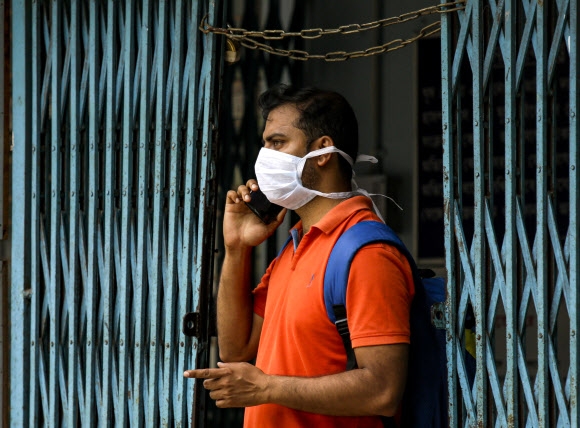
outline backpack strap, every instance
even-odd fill
[[[408,251],[398,236],[386,224],[376,221],[364,221],[354,225],[342,234],[333,247],[327,263],[324,279],[324,293],[325,305],[328,317],[334,323],[343,342],[347,357],[346,371],[357,368],[356,357],[351,343],[346,310],[346,291],[351,264],[354,257],[361,248],[369,244],[381,242],[394,246],[406,256],[413,270],[414,264],[413,259],[408,256]]]
[[[334,324],[336,321],[336,317],[332,308],[335,305],[346,305],[346,287],[348,280],[351,264],[354,257],[361,248],[369,244],[382,242],[396,247],[408,260],[415,275],[416,270],[414,262],[404,244],[391,228],[382,222],[374,221],[364,221],[354,225],[344,232],[335,244],[328,260],[324,278],[324,293],[325,305],[328,317]]]
[[[356,224],[343,233],[334,246],[328,259],[324,279],[324,297],[327,314],[330,320],[334,323],[343,342],[347,358],[346,371],[357,368],[356,357],[351,343],[346,310],[346,290],[350,268],[353,258],[360,249],[369,244],[382,242],[393,246],[406,255],[411,267],[415,271],[413,259],[408,256],[408,251],[398,236],[386,224],[376,221],[365,221]],[[380,417],[384,428],[393,428],[397,426],[393,417]]]

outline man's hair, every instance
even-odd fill
[[[309,145],[315,140],[325,135],[330,137],[333,141],[335,146],[349,155],[355,162],[358,151],[358,123],[354,111],[346,99],[338,93],[313,87],[297,88],[283,84],[277,84],[266,91],[259,97],[258,104],[265,120],[273,109],[286,105],[290,105],[296,108],[300,113],[300,117],[294,125],[305,133]],[[350,181],[352,174],[351,166],[342,156],[338,155],[341,174]]]

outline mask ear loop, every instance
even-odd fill
[[[403,212],[403,208],[391,197],[386,195],[375,193],[370,193],[366,190],[359,187],[354,179],[355,175],[354,168],[351,183],[354,192],[359,193],[367,197],[372,200],[374,210],[378,217],[385,223],[386,223],[372,197],[373,196],[379,196],[387,199],[393,203]],[[356,163],[363,162],[377,163],[379,161],[373,156],[363,154],[359,154],[356,159]]]
[[[353,163],[352,162],[352,158],[347,154],[341,150],[334,146],[330,146],[320,149],[314,150],[308,153],[303,157],[301,159],[297,166],[297,173],[301,183],[301,177],[305,163],[307,159],[320,156],[329,153],[338,153],[342,155],[349,163],[352,167]]]
[[[362,154],[358,154],[354,163],[353,160],[348,154],[334,146],[330,146],[310,152],[302,158],[297,169],[299,179],[301,176],[306,159],[322,155],[328,153],[339,153],[352,167],[355,163],[362,162],[378,163],[378,160],[374,156]],[[355,175],[354,169],[353,168],[351,183],[353,189],[352,193],[359,193],[371,199],[373,206],[373,208],[378,217],[385,223],[385,221],[382,216],[372,197],[373,196],[380,196],[389,200],[397,206],[403,212],[403,208],[391,197],[386,195],[370,193],[364,189],[359,188],[354,179]]]

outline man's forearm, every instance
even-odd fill
[[[250,268],[251,246],[241,249],[227,250],[221,272],[218,291],[217,310],[218,339],[220,350],[220,355],[224,361],[246,361],[253,357],[246,358],[252,330],[253,306],[249,280]]]
[[[378,415],[391,416],[395,414],[400,402],[400,396],[395,392],[397,388],[388,384],[389,379],[379,379],[367,369],[356,369],[351,371],[315,378],[286,377],[282,376],[268,376],[267,385],[264,391],[265,402],[276,404],[303,411],[334,416],[363,416]]]
[[[190,370],[184,373],[184,377],[204,379],[204,387],[210,391],[210,397],[215,400],[218,407],[245,407],[266,404],[276,404],[299,410],[315,413],[338,416],[395,415],[402,397],[405,387],[407,369],[408,345],[404,344],[361,347],[355,349],[360,368],[346,372],[310,378],[268,375],[256,366],[246,363],[218,363],[219,368]]]

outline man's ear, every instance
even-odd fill
[[[316,149],[320,149],[332,146],[334,146],[334,143],[331,137],[325,135],[319,138],[315,143],[317,145]],[[316,158],[318,166],[324,166],[330,161],[331,157],[334,153],[326,153],[328,154],[321,155]]]

